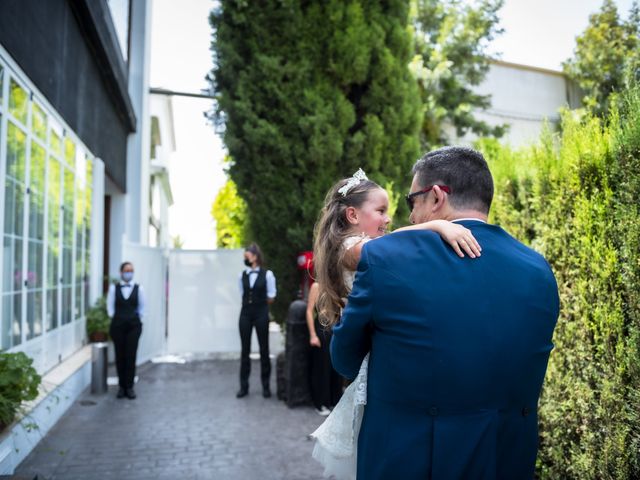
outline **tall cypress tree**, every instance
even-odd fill
[[[211,116],[223,131],[223,139],[233,160],[228,172],[248,206],[249,231],[264,250],[269,264],[278,278],[279,292],[275,313],[281,321],[289,303],[295,296],[299,279],[295,261],[297,252],[311,248],[313,227],[326,192],[334,182],[361,167],[380,184],[391,182],[400,190],[406,190],[410,181],[410,167],[419,154],[420,101],[416,82],[407,68],[412,55],[412,38],[407,26],[409,5],[405,0],[329,0],[325,1],[267,0],[256,2],[221,0],[218,8],[212,12],[214,67],[209,79],[218,100]]]

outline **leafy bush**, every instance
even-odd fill
[[[32,366],[33,360],[22,352],[14,353],[6,353],[2,352],[0,355],[0,430],[13,422],[24,401],[34,400],[38,394],[38,388],[41,378]]]
[[[640,95],[634,90],[627,95],[623,112],[613,112],[606,121],[575,112],[564,112],[560,135],[546,131],[537,145],[515,152],[490,140],[479,144],[490,162],[496,183],[496,195],[492,209],[492,221],[501,225],[545,255],[556,274],[561,295],[561,314],[554,336],[555,348],[551,356],[540,405],[540,448],[537,474],[542,478],[609,479],[640,478],[640,261]]]
[[[87,334],[90,338],[94,334],[99,333],[108,334],[110,325],[110,319],[108,316],[106,306],[106,301],[105,297],[101,297],[96,301],[95,305],[87,310],[86,317],[86,326]]]

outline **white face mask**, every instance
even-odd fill
[[[130,283],[133,278],[134,272],[123,272],[122,271],[121,276],[123,280],[124,281],[128,283],[129,281]]]

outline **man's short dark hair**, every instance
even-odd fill
[[[450,200],[451,205],[458,210],[471,209],[483,212],[488,214],[493,197],[494,189],[492,176],[486,161],[480,152],[467,147],[447,146],[428,153],[418,160],[414,166],[412,172],[416,177],[421,189],[436,184],[446,185],[451,189]]]

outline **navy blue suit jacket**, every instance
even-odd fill
[[[459,222],[471,229],[483,249],[480,259],[459,258],[437,234],[427,231],[398,232],[369,242],[364,246],[353,289],[340,322],[334,329],[331,351],[334,368],[344,376],[354,378],[366,353],[371,352],[368,379],[368,400],[358,442],[358,479],[529,479],[533,477],[537,448],[537,405],[552,345],[552,336],[559,312],[557,285],[550,267],[542,256],[519,242],[497,226],[470,220]]]

